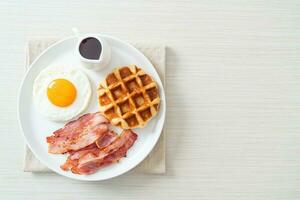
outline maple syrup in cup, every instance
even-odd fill
[[[78,44],[77,47],[77,51],[82,62],[86,63],[85,64],[84,66],[90,69],[97,70],[99,70],[107,66],[110,61],[111,55],[111,48],[107,42],[106,40],[101,37],[94,35],[86,35],[84,36],[79,38]]]

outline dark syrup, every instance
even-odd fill
[[[90,38],[86,38],[80,43],[79,50],[80,53],[84,58],[89,59],[97,60],[101,57],[100,56],[102,50],[102,46],[99,40],[93,37],[88,37]]]

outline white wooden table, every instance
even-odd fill
[[[169,1],[103,1],[99,0],[85,1],[2,0],[0,4],[0,75],[0,122],[0,200],[15,199],[29,200],[54,199],[58,200],[75,199],[203,199],[254,200],[300,199],[300,11],[300,1],[285,1],[260,0],[254,1],[229,0]],[[100,32],[110,34],[125,40],[159,42],[167,44],[167,78],[168,116],[166,125],[168,130],[167,143],[167,174],[163,176],[137,175],[131,173],[105,182],[91,183],[74,181],[52,174],[32,174],[22,172],[23,149],[24,145],[17,122],[16,111],[17,93],[24,70],[24,46],[28,38],[53,36],[62,37],[69,36],[74,25],[84,32]]]

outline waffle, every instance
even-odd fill
[[[98,99],[100,107],[100,111],[111,123],[124,129],[130,129],[139,127],[143,127],[157,114],[159,107],[160,99],[157,85],[152,78],[141,69],[134,65],[132,66],[127,66],[116,69],[106,77],[104,81],[99,84],[98,91]]]

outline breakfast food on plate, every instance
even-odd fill
[[[67,159],[65,163],[62,166],[61,164],[61,169],[65,170],[66,171],[70,170],[74,167],[78,165],[78,160],[85,155],[99,150],[104,148],[114,141],[117,137],[118,136],[115,132],[111,131],[110,131],[103,133],[103,137],[99,138],[96,142],[81,149],[76,151],[70,151],[69,154],[70,154]]]
[[[58,154],[65,153],[72,150],[78,150],[83,148],[95,142],[100,138],[104,136],[104,135],[108,130],[108,121],[99,113],[95,113],[91,114],[86,114],[75,120],[68,123],[62,128],[54,132],[52,136],[47,137],[48,149],[49,153]]]
[[[119,161],[122,157],[126,156],[127,151],[128,151],[137,139],[137,134],[130,130],[125,130],[119,135],[109,129],[108,124],[108,120],[103,117],[99,112],[95,113],[86,114],[73,121],[69,122],[62,128],[54,132],[52,136],[47,137],[48,149],[48,153],[59,154],[70,153],[65,163],[61,165],[61,169],[66,171],[70,170],[76,174],[90,174],[94,173],[99,169]]]
[[[88,79],[84,73],[77,69],[69,67],[55,66],[49,66],[41,71],[34,81],[33,90],[33,99],[35,104],[38,111],[49,120],[58,121],[66,121],[71,119],[77,116],[85,110],[90,100],[92,93],[90,83]]]
[[[98,139],[95,143],[96,145],[99,149],[103,149],[105,147],[109,144],[116,139],[117,135],[114,131],[109,131],[107,132],[105,133],[107,134],[103,134],[102,137]]]
[[[78,165],[78,160],[85,155],[94,151],[97,151],[98,149],[97,145],[94,143],[92,143],[92,144],[81,149],[76,151],[70,151],[67,159],[64,164],[60,166],[61,169],[65,171],[73,170],[72,169],[72,168]]]
[[[107,145],[104,149],[99,149],[96,145],[90,148],[84,152],[81,152],[75,156],[70,155],[67,161],[61,168],[65,170],[71,169],[72,172],[78,174],[88,174],[95,173],[99,169],[119,161],[122,157],[126,156],[128,150],[134,143],[137,138],[136,134],[130,130],[124,130],[111,144]]]
[[[126,155],[137,139],[138,135],[129,129],[143,127],[157,114],[160,102],[158,87],[156,83],[150,75],[137,66],[132,66],[126,66],[116,69],[106,77],[104,81],[99,84],[98,91],[98,101],[100,105],[100,112],[86,114],[73,121],[68,122],[65,126],[46,138],[48,145],[48,152],[54,154],[69,154],[65,163],[60,166],[62,170],[71,172],[77,174],[91,174],[104,167],[117,162]],[[40,72],[34,83],[33,97],[40,112],[50,120],[59,121],[64,121],[69,120],[80,114],[87,106],[91,96],[91,88],[88,79],[83,73],[76,69],[60,67],[48,67]],[[109,129],[109,122],[124,129],[120,135]]]
[[[153,79],[146,72],[134,65],[132,66],[125,66],[114,70],[112,73],[108,74],[104,81],[99,84],[98,91],[98,99],[100,107],[100,112],[114,125],[119,126],[124,129],[130,129],[139,127],[143,127],[157,114],[159,107],[160,99],[157,85]]]

